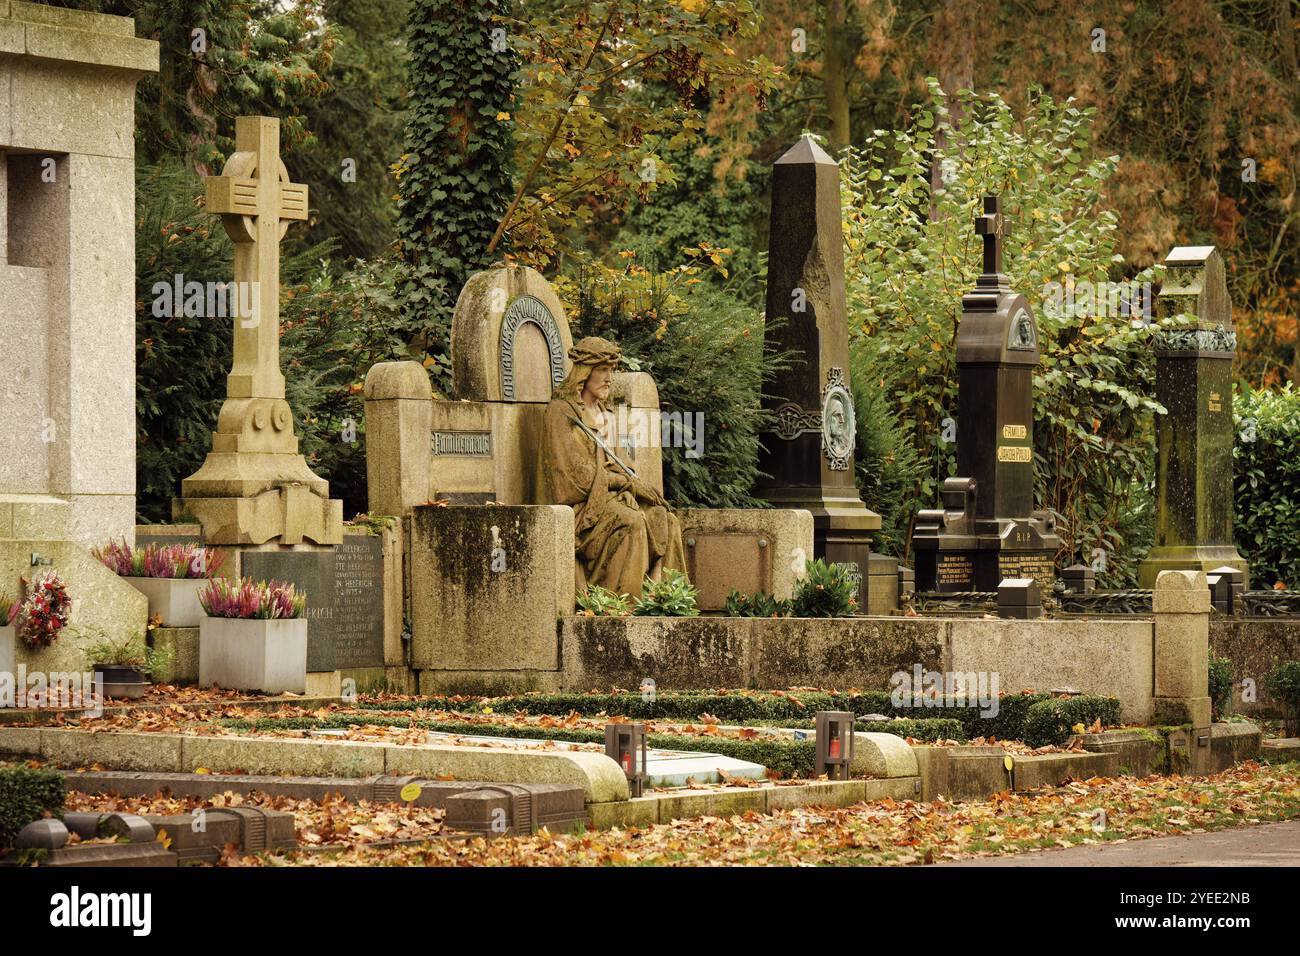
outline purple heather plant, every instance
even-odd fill
[[[190,543],[165,546],[152,543],[142,548],[134,548],[124,540],[110,542],[103,550],[94,549],[91,554],[120,576],[184,579],[213,578],[224,563],[225,554]]]
[[[306,596],[295,589],[291,583],[256,581],[250,578],[235,580],[216,578],[199,591],[199,601],[208,617],[255,619],[290,619],[303,617],[305,613]]]

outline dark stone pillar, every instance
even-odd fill
[[[1040,359],[1036,323],[1026,298],[1012,290],[1002,267],[1003,220],[998,197],[985,197],[983,214],[976,218],[976,231],[984,237],[984,265],[975,289],[963,297],[963,312],[956,342],[959,384],[958,472],[963,477],[947,479],[942,490],[943,509],[920,511],[912,531],[917,590],[994,591],[1003,578],[1035,578],[1043,592],[1050,592],[1054,578],[1054,558],[1060,543],[1050,514],[1033,511],[1033,372]]]
[[[761,437],[760,478],[754,493],[781,508],[807,509],[814,515],[815,557],[855,565],[860,576],[859,608],[866,611],[870,532],[880,527],[881,519],[860,500],[854,477],[855,414],[850,386],[838,164],[809,137],[804,137],[780,158],[774,166],[767,286],[765,344],[770,350],[791,352],[790,366],[764,387],[763,406],[776,414],[776,426]]]
[[[1157,418],[1156,536],[1152,550],[1139,567],[1139,584],[1151,589],[1162,570],[1213,570],[1225,565],[1242,571],[1248,580],[1248,565],[1234,546],[1232,453],[1235,433],[1232,417],[1232,366],[1236,342],[1222,259],[1214,246],[1174,248],[1165,259],[1166,278],[1156,302],[1157,314],[1162,319],[1184,314],[1196,317],[1193,325],[1156,332],[1156,397],[1168,413]]]

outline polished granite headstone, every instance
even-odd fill
[[[791,362],[764,386],[762,406],[773,414],[773,426],[761,436],[758,482],[754,494],[780,508],[808,509],[814,517],[814,556],[847,565],[859,580],[859,608],[866,610],[871,531],[881,528],[881,517],[868,509],[859,496],[854,478],[855,413],[850,382],[838,164],[806,135],[774,163],[766,307],[765,348],[791,355]]]
[[[384,589],[382,541],[377,535],[345,533],[342,544],[336,548],[335,587],[336,602],[334,624],[336,665],[339,669],[384,666]]]
[[[1060,544],[1051,515],[1033,510],[1033,373],[1040,360],[1037,325],[1027,299],[1014,291],[1002,269],[1004,222],[998,197],[987,196],[974,226],[983,239],[983,269],[974,290],[963,297],[963,312],[957,338],[958,393],[958,477],[946,480],[942,490],[942,508],[920,511],[913,530],[916,584],[919,591],[994,591],[1003,578],[1035,578],[1044,591],[1050,591],[1054,578],[1054,558]]]
[[[257,580],[288,582],[307,596],[306,616],[308,624],[307,672],[333,671],[337,668],[335,642],[335,632],[337,605],[336,584],[336,554],[333,548],[317,550],[286,550],[244,551],[241,556],[242,575]]]

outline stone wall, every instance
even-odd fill
[[[1123,621],[1020,621],[890,617],[838,619],[755,619],[707,617],[684,619],[570,617],[560,624],[563,659],[562,687],[571,690],[637,686],[642,678],[653,678],[661,689],[704,689],[718,687],[778,688],[808,686],[886,690],[895,671],[911,672],[916,664],[927,670],[998,672],[999,690],[1006,693],[1069,687],[1085,693],[1113,694],[1121,699],[1125,720],[1146,721],[1152,712],[1153,620]]]
[[[1300,660],[1300,619],[1291,618],[1245,619],[1214,614],[1210,622],[1210,650],[1213,655],[1231,660],[1233,675],[1238,682],[1228,712],[1247,715],[1275,711],[1277,706],[1269,699],[1264,683],[1268,674],[1277,664],[1291,660]],[[1242,701],[1241,678],[1251,678],[1255,683],[1256,701]]]

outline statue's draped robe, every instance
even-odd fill
[[[620,594],[639,596],[646,576],[658,577],[663,569],[686,571],[680,522],[666,508],[637,501],[624,471],[608,459],[606,453],[572,421],[579,417],[594,434],[602,433],[598,422],[582,403],[556,398],[549,403],[545,425],[546,468],[552,502],[571,506],[575,514],[575,552],[585,571],[587,581]]]

